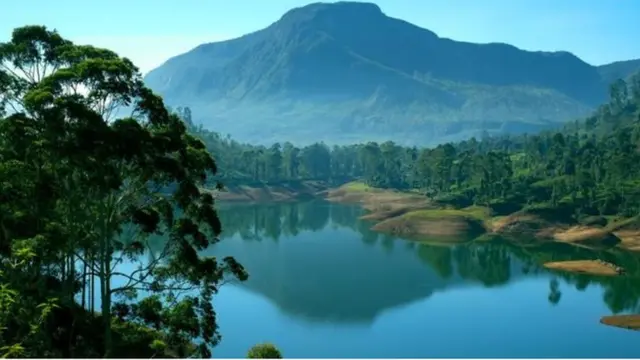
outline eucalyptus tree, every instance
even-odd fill
[[[29,192],[10,200],[8,213],[31,217],[30,234],[21,234],[20,222],[2,217],[2,240],[6,250],[3,256],[10,258],[17,243],[28,238],[30,248],[37,256],[33,266],[59,278],[64,285],[60,301],[72,302],[79,281],[91,290],[82,296],[90,298],[89,305],[93,304],[91,278],[98,282],[106,357],[113,354],[112,330],[114,301],[123,298],[116,305],[120,318],[134,317],[166,331],[168,342],[200,338],[199,355],[209,356],[208,348],[219,341],[211,299],[220,284],[230,278],[246,279],[244,269],[232,258],[200,258],[197,252],[216,242],[221,229],[211,194],[200,192],[199,188],[216,169],[216,164],[202,142],[187,133],[184,122],[177,116],[168,112],[161,98],[145,87],[138,69],[128,60],[108,50],[77,45],[42,26],[27,26],[14,30],[10,41],[0,45],[0,104],[11,113],[2,123],[0,135],[11,141],[3,141],[1,164],[18,164],[26,169],[20,181],[33,185]],[[132,273],[120,272],[117,265],[125,260],[139,264]],[[164,236],[163,248],[148,255],[154,236]],[[133,307],[140,291],[151,296]],[[1,173],[5,182],[16,181]],[[123,280],[121,285],[113,285],[116,278]],[[148,305],[171,303],[170,307]],[[82,269],[79,275],[76,268],[79,262]]]

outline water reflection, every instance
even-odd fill
[[[328,204],[308,204],[292,204],[281,207],[281,213],[286,213],[278,220],[271,218],[282,229],[286,229],[290,235],[274,236],[285,232],[261,227],[260,214],[271,217],[276,206],[235,207],[221,213],[223,224],[226,224],[225,239],[216,246],[215,252],[233,255],[246,266],[251,278],[243,286],[268,298],[286,313],[312,321],[351,323],[369,323],[382,311],[429,296],[434,291],[451,285],[432,270],[422,264],[411,249],[403,248],[393,251],[395,239],[381,236],[356,223],[359,212],[356,207],[335,207]],[[254,228],[251,237],[243,236],[242,227]],[[252,223],[245,223],[246,219],[257,219]],[[289,219],[293,219],[298,226],[293,226]]]
[[[207,254],[233,255],[247,267],[251,278],[240,286],[265,297],[290,316],[316,322],[349,323],[370,323],[381,313],[453,288],[474,286],[500,287],[527,277],[549,277],[549,293],[545,294],[551,304],[556,305],[562,300],[560,281],[582,291],[595,284],[605,287],[603,300],[613,313],[638,310],[640,295],[640,256],[619,250],[597,251],[561,244],[549,243],[534,247],[522,247],[507,243],[473,243],[450,247],[403,241],[371,231],[371,223],[357,220],[363,211],[357,206],[348,206],[314,201],[306,203],[220,206],[220,215],[224,227],[223,240]],[[567,274],[551,274],[539,265],[547,261],[599,258],[616,263],[628,269],[627,277],[604,278]]]

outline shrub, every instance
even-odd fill
[[[275,345],[268,343],[263,343],[255,345],[248,351],[247,358],[254,359],[279,359],[283,357],[280,352]]]

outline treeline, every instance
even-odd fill
[[[551,206],[578,215],[636,215],[640,210],[640,195],[638,179],[640,172],[640,156],[637,149],[640,144],[640,76],[636,75],[627,82],[619,80],[611,86],[610,100],[585,120],[568,125],[563,130],[532,135],[492,137],[479,140],[474,138],[457,143],[449,143],[427,149],[400,146],[391,142],[329,147],[321,143],[299,148],[289,143],[269,147],[245,145],[192,125],[189,109],[178,109],[178,113],[190,124],[190,128],[218,158],[221,178],[226,182],[271,182],[312,179],[324,180],[339,183],[351,179],[360,179],[375,187],[419,190],[427,195],[458,206],[477,204],[490,206],[499,212],[511,212],[526,206]]]
[[[217,178],[225,184],[241,183],[250,184],[308,180],[321,180],[336,183],[343,183],[348,180],[365,178],[370,183],[385,187],[408,187],[408,183],[403,182],[402,173],[409,173],[418,154],[418,148],[403,148],[391,142],[381,144],[373,143],[331,147],[323,143],[316,143],[305,147],[299,148],[288,142],[283,144],[277,143],[269,147],[246,144],[235,141],[229,136],[225,137],[218,133],[193,124],[191,110],[187,107],[179,107],[172,110],[185,121],[189,130],[206,144],[208,150],[215,155],[218,168]]]

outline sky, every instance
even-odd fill
[[[80,0],[24,0],[4,2],[0,14],[0,41],[7,41],[14,28],[26,25],[43,25],[59,31],[62,36],[75,42],[108,48],[131,59],[145,73],[160,65],[170,57],[186,52],[200,44],[233,38],[263,28],[276,21],[289,9],[315,2],[303,0]],[[389,16],[402,19],[435,32],[439,36],[461,41],[482,43],[497,42],[508,43],[526,50],[570,51],[588,63],[599,65],[616,61],[640,58],[640,0],[372,0]]]

